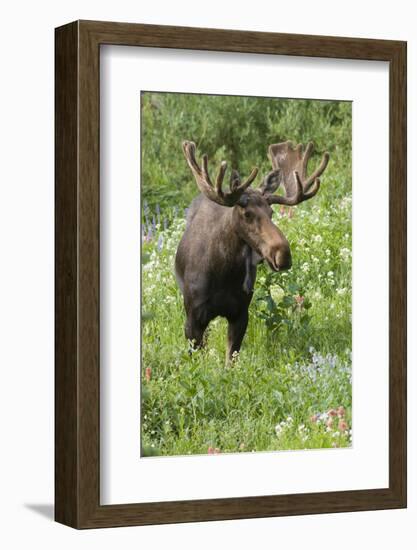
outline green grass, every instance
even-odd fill
[[[287,237],[291,246],[293,265],[289,272],[272,274],[264,265],[259,268],[248,328],[240,354],[231,365],[225,366],[226,322],[219,318],[209,325],[205,349],[190,354],[183,328],[185,317],[182,299],[174,277],[174,255],[185,225],[183,207],[196,190],[191,174],[182,171],[186,165],[178,150],[169,161],[174,195],[165,200],[165,176],[151,176],[157,160],[163,142],[162,137],[152,141],[149,136],[166,136],[167,142],[194,138],[198,128],[197,103],[203,100],[194,96],[190,106],[190,131],[187,131],[184,110],[187,103],[181,94],[174,96],[159,94],[157,106],[148,112],[150,98],[142,98],[145,115],[143,124],[147,137],[142,177],[143,197],[147,202],[143,212],[144,231],[142,281],[142,455],[171,455],[204,454],[208,452],[243,452],[291,449],[345,447],[351,445],[351,256],[350,105],[333,102],[303,102],[300,111],[308,114],[302,131],[284,136],[305,142],[316,134],[331,153],[331,160],[322,180],[322,188],[315,198],[292,209],[275,207],[274,220]],[[283,130],[297,123],[297,102],[288,100],[279,102],[279,120],[264,108],[265,121],[249,101],[245,107],[258,122],[281,137],[278,126]],[[213,130],[203,124],[207,146],[209,137],[213,155],[228,158]],[[241,163],[262,165],[266,160],[256,153]],[[187,186],[181,198],[175,194],[175,185],[187,177]],[[246,138],[234,152],[238,160],[245,154]],[[273,138],[264,138],[263,156]],[[210,107],[220,108],[221,102],[213,102]],[[263,100],[256,100],[260,109]],[[155,204],[159,192],[159,207]]]

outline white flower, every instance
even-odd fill
[[[350,258],[351,254],[351,250],[349,248],[343,247],[345,248],[341,248],[339,252],[339,256],[343,259],[342,260],[346,261]]]
[[[350,196],[345,196],[340,202],[340,206],[342,209],[346,209],[347,208],[351,205],[352,199]]]
[[[309,269],[309,264],[306,262],[304,262],[301,267],[301,270],[306,273],[308,273],[310,268]]]
[[[345,287],[341,288],[337,288],[336,290],[336,293],[341,296],[345,295],[347,292],[347,288]]]
[[[314,236],[313,237],[313,241],[318,242],[316,243],[321,243],[323,240],[322,236],[318,234]]]
[[[270,292],[271,296],[275,302],[279,302],[283,297],[285,293],[283,289],[278,285],[274,285],[270,287]]]

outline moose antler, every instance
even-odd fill
[[[310,176],[307,176],[307,166],[313,150],[313,145],[310,141],[307,146],[304,153],[302,151],[303,147],[300,143],[294,148],[292,141],[270,145],[268,152],[274,169],[265,179],[260,189],[263,194],[267,195],[267,201],[271,204],[295,205],[313,197],[318,192],[320,185],[319,176],[323,173],[327,166],[329,159],[329,153],[325,152],[320,165]],[[272,194],[282,182],[285,192],[285,196],[275,195]],[[278,178],[280,178],[279,184],[277,185]]]
[[[222,186],[227,166],[225,161],[221,162],[218,174],[214,186],[211,180],[208,171],[208,159],[207,155],[202,155],[202,167],[198,165],[195,157],[196,147],[194,142],[184,141],[182,145],[185,157],[200,190],[206,197],[220,205],[230,207],[235,205],[239,200],[244,192],[251,184],[258,173],[258,169],[254,167],[248,178],[242,183],[239,175],[234,169],[230,181],[230,192],[224,192]]]

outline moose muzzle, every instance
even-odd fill
[[[274,247],[264,257],[271,269],[275,271],[279,271],[286,270],[291,268],[292,262],[290,248],[288,244],[282,244],[278,247]]]
[[[263,241],[260,247],[262,256],[272,270],[279,271],[290,269],[292,264],[291,254],[289,242],[279,228],[270,222],[264,225],[264,230],[262,235]]]

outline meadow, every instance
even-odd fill
[[[142,93],[142,282],[141,444],[143,456],[203,454],[344,447],[352,445],[351,297],[351,104],[347,102],[247,98],[177,94]],[[274,207],[274,220],[291,243],[293,266],[288,272],[272,273],[264,264],[259,267],[248,327],[241,351],[230,366],[225,365],[226,322],[219,317],[209,325],[205,349],[192,352],[183,330],[185,318],[182,299],[174,274],[175,252],[185,226],[186,208],[198,192],[181,151],[181,142],[185,139],[196,141],[198,154],[206,152],[214,168],[223,158],[246,175],[255,164],[264,175],[271,169],[267,156],[267,145],[289,139],[300,143],[314,142],[316,152],[310,163],[315,166],[325,149],[330,152],[330,162],[322,178],[322,186],[317,196],[295,207]]]

